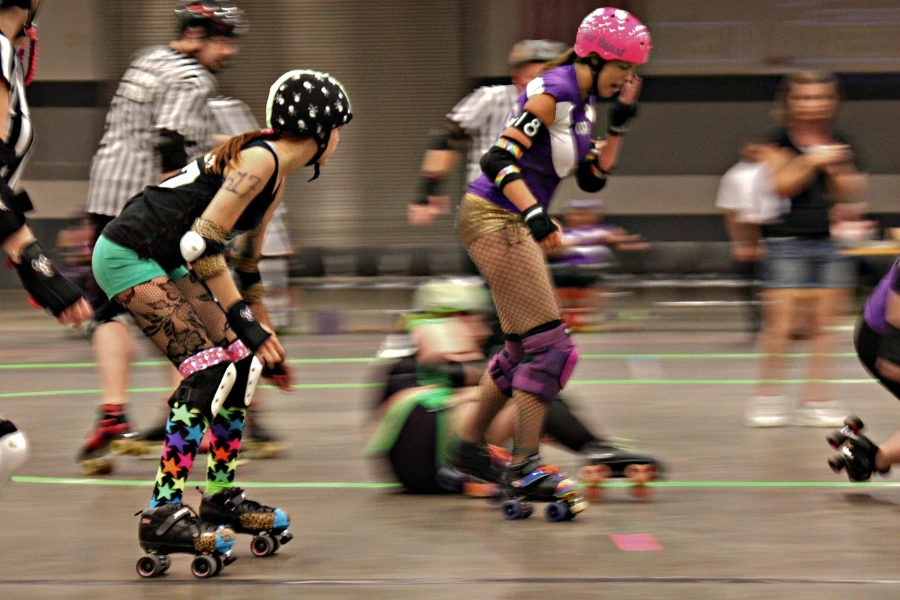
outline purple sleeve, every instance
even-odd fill
[[[557,102],[573,102],[572,84],[571,77],[567,70],[573,68],[570,66],[563,66],[551,70],[535,78],[527,85],[526,90],[528,98],[542,94],[547,94],[553,96]]]

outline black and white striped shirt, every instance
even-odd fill
[[[447,116],[449,120],[458,125],[470,138],[467,162],[467,184],[481,175],[480,160],[483,155],[496,140],[507,124],[506,120],[512,107],[519,96],[519,92],[514,85],[480,87],[461,100]]]
[[[32,147],[34,139],[34,135],[29,107],[26,98],[23,72],[23,68],[18,59],[14,45],[4,36],[0,33],[0,64],[2,64],[2,76],[9,88],[9,105],[4,128],[1,135],[10,148],[14,148],[16,160],[12,164],[3,166],[0,170],[0,175],[14,191],[19,183]]]
[[[92,163],[87,211],[94,214],[116,216],[130,198],[147,186],[158,182],[162,171],[161,157],[158,151],[159,131],[165,129],[179,133],[185,138],[188,158],[204,153],[212,148],[213,118],[207,102],[215,93],[217,85],[214,75],[194,59],[167,47],[154,47],[145,51],[134,60],[120,82],[106,119],[105,131]]]

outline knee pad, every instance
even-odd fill
[[[234,385],[224,402],[224,408],[245,408],[251,405],[257,385],[260,379],[263,370],[262,364],[257,357],[251,355],[234,364],[236,371],[236,376]]]
[[[530,361],[521,364],[516,368],[513,378],[513,388],[533,394],[546,403],[552,402],[564,387],[571,376],[578,359],[578,350],[558,320],[538,328],[532,333],[523,336],[522,344],[525,352],[532,357]]]
[[[223,348],[216,348],[212,350],[220,350],[225,359],[206,367],[195,370],[187,375],[173,394],[169,402],[170,406],[179,403],[187,406],[191,409],[199,409],[209,421],[219,412],[234,386],[237,375],[237,371],[234,365],[228,360]],[[205,351],[184,362],[191,361],[210,351]],[[183,364],[179,369],[184,376]]]
[[[27,460],[29,453],[29,448],[27,440],[22,432],[18,431],[13,423],[0,418],[0,488],[2,488]]]
[[[522,343],[519,339],[507,337],[502,351],[492,357],[488,365],[488,372],[500,391],[509,398],[512,394],[513,380],[514,373],[516,368],[522,360],[524,353]]]

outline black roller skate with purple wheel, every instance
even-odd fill
[[[288,514],[279,508],[274,508],[246,499],[244,491],[240,488],[229,488],[212,495],[201,493],[202,499],[199,511],[200,517],[206,521],[226,526],[238,533],[252,534],[251,551],[256,557],[265,557],[274,554],[280,547],[293,539],[293,534],[286,532],[291,522]]]
[[[877,454],[879,450],[878,446],[862,434],[864,423],[857,417],[851,416],[844,420],[845,427],[829,435],[826,439],[837,454],[828,459],[828,464],[836,474],[845,469],[849,479],[854,482],[867,482],[875,471],[884,476],[891,468],[881,471],[875,468]]]
[[[503,475],[501,492],[507,499],[501,503],[501,509],[505,518],[509,520],[528,518],[533,512],[533,501],[548,502],[545,510],[545,519],[550,522],[568,521],[587,508],[588,504],[583,498],[581,485],[575,480],[568,478],[555,467],[543,465],[539,456],[535,455],[521,463],[508,465]]]
[[[164,574],[171,566],[169,554],[185,553],[194,555],[190,570],[195,577],[203,579],[215,576],[226,566],[237,559],[230,554],[236,538],[234,531],[226,527],[205,522],[198,517],[191,508],[181,503],[171,503],[148,509],[136,514],[140,515],[139,534],[139,544],[146,553],[136,564],[136,569],[141,578],[153,578]]]

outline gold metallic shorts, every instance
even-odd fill
[[[466,194],[461,202],[458,214],[458,226],[459,236],[464,246],[468,247],[477,239],[486,234],[498,231],[506,230],[509,245],[517,243],[530,234],[521,216],[499,206],[474,194]]]

